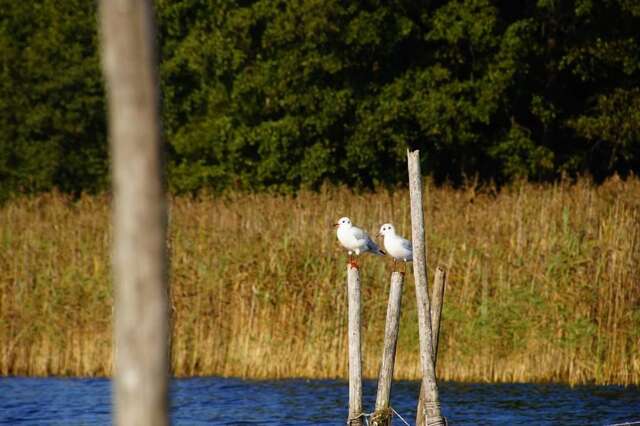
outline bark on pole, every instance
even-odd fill
[[[102,60],[108,103],[113,185],[113,266],[115,293],[114,336],[115,340],[114,423],[120,425],[168,425],[167,398],[169,373],[168,360],[168,346],[167,256],[165,244],[167,218],[162,169],[163,165],[160,142],[159,102],[154,16],[150,0],[101,0],[100,5]]]
[[[364,425],[364,419],[362,415],[362,365],[361,342],[361,299],[359,269],[347,264],[348,315],[349,372],[349,411],[348,424],[356,426]]]
[[[443,267],[439,266],[436,270],[434,281],[434,286],[432,290],[431,319],[433,330],[433,354],[434,370],[437,364],[437,358],[439,339],[440,322],[446,283],[446,271]],[[425,390],[423,386],[421,386],[418,408],[417,412],[420,413],[424,411]],[[416,418],[416,426],[425,426],[424,417],[418,414]]]
[[[404,274],[396,271],[392,273],[391,278],[388,306],[386,317],[383,354],[381,364],[378,383],[375,411],[371,419],[371,426],[386,426],[391,424],[391,420],[392,414],[389,408],[390,395],[393,376],[400,319],[402,292],[404,280]]]
[[[425,397],[424,412],[427,426],[444,425],[445,421],[441,414],[438,391],[433,360],[432,331],[430,314],[431,310],[427,287],[426,250],[423,208],[423,199],[422,180],[419,150],[412,150],[408,149],[407,153],[411,206],[413,257],[413,262],[416,292],[419,328],[420,357],[423,376],[422,385],[425,389]]]

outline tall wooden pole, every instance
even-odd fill
[[[444,293],[446,284],[446,270],[439,265],[436,270],[434,281],[434,286],[432,290],[431,319],[433,330],[433,356],[434,370],[437,364],[437,358],[439,339],[439,335],[441,315],[444,297]],[[425,417],[420,415],[424,410],[425,394],[425,390],[422,385],[420,389],[420,394],[416,419],[416,426],[424,426],[425,422]]]
[[[383,353],[379,375],[377,394],[375,407],[375,411],[371,419],[371,426],[387,426],[391,424],[390,395],[393,376],[397,342],[398,338],[401,308],[402,291],[404,280],[404,274],[395,271],[392,272],[386,321]]]
[[[102,60],[108,102],[113,184],[113,265],[115,292],[115,369],[114,392],[115,423],[119,425],[165,425],[169,423],[167,411],[168,369],[168,321],[166,231],[167,214],[162,175],[163,165],[160,141],[159,102],[154,15],[150,0],[101,0],[100,15],[102,46]]]
[[[362,365],[361,342],[361,299],[359,269],[347,264],[348,318],[349,372],[349,410],[348,425],[359,426],[364,425],[364,421],[362,409]]]
[[[427,287],[426,250],[423,208],[423,192],[419,150],[409,150],[407,153],[411,207],[413,254],[413,260],[417,305],[419,328],[420,357],[423,376],[422,385],[425,389],[425,400],[424,415],[426,415],[426,424],[430,426],[444,425],[445,421],[441,414],[439,396],[433,360],[432,331],[430,314],[431,310]]]

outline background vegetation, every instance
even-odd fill
[[[462,190],[428,187],[425,203],[430,267],[443,263],[449,271],[439,351],[438,374],[441,379],[493,381],[554,381],[640,384],[640,179],[612,180],[596,188],[583,180],[574,185],[515,185],[498,192],[478,192],[471,185]],[[318,193],[303,191],[296,197],[259,194],[172,198],[169,242],[172,258],[173,370],[178,375],[232,375],[248,377],[347,377],[346,253],[339,247],[331,223],[347,212],[355,222],[374,232],[382,222],[393,221],[404,236],[410,234],[408,192],[403,190],[356,195],[344,189],[324,189]],[[112,290],[109,275],[109,201],[107,196],[72,198],[54,193],[9,201],[0,210],[0,374],[108,375],[112,368],[111,328]],[[362,257],[364,373],[375,378],[380,361],[390,268],[389,258]],[[412,273],[406,279],[396,371],[397,378],[419,378],[418,337]]]
[[[328,225],[344,214],[371,230],[391,220],[408,236],[405,146],[418,146],[431,183],[426,202],[431,267],[440,262],[450,270],[438,367],[441,379],[640,383],[640,180],[640,117],[640,3],[635,0],[371,0],[355,2],[332,0],[157,0],[162,110],[171,205],[173,368],[177,375],[214,374],[260,377],[344,377],[346,370],[344,258]],[[95,1],[0,1],[0,332],[0,374],[110,374],[112,366],[111,329],[112,296],[109,274],[109,172],[103,84],[99,64]],[[363,259],[365,374],[377,374],[389,268],[381,259]],[[404,379],[418,377],[415,295],[407,283],[396,374]],[[355,196],[343,187],[377,188]],[[603,185],[595,187],[578,175],[588,175]],[[576,178],[570,187],[562,177]]]
[[[370,186],[405,182],[404,144],[422,145],[424,168],[439,182],[460,183],[468,175],[501,183],[519,177],[541,180],[587,172],[599,180],[617,171],[621,175],[640,170],[640,3],[634,0],[450,0],[370,0],[357,2],[302,0],[160,0],[156,2],[160,32],[162,104],[169,167],[168,182],[173,192],[189,192],[201,189],[274,189],[280,191],[319,186],[325,182]],[[21,2],[0,0],[0,183],[0,199],[19,193],[58,189],[65,192],[99,191],[108,188],[108,160],[105,131],[104,96],[98,58],[95,2],[78,0]]]

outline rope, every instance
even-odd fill
[[[347,418],[347,425],[351,425],[351,422],[360,418],[364,418],[365,425],[369,425],[369,418],[373,416],[376,413],[364,413],[364,412],[352,417]],[[640,425],[640,421],[635,421],[631,422],[628,422],[612,424],[604,425],[607,426],[627,426]],[[407,426],[411,426],[394,408],[390,406],[389,410],[403,422]],[[438,403],[426,403],[425,407],[429,404],[430,407],[433,407],[441,405]],[[445,426],[448,425],[446,418],[442,417]]]
[[[407,426],[410,426],[408,422],[392,407],[389,407],[392,412]]]
[[[425,409],[430,408],[434,409],[437,408],[439,409],[440,407],[440,403],[436,401],[425,401],[424,404]]]
[[[440,419],[433,419],[432,416],[427,415],[427,419],[426,426],[436,426],[441,425],[445,426],[449,424],[448,423],[445,417],[441,415]],[[440,403],[435,401],[425,401],[424,404],[424,408],[423,408],[426,413],[429,413],[429,411],[436,410],[440,413]]]
[[[371,415],[370,422],[371,425],[388,425],[392,416],[392,411],[388,408],[384,409],[378,410]]]
[[[373,413],[366,413],[362,412],[357,415],[352,417],[350,417],[348,418],[346,423],[348,424],[346,425],[351,425],[351,422],[356,420],[362,417],[364,418],[364,422],[366,426],[367,425],[369,424],[368,419],[372,414]]]
[[[347,418],[347,425],[351,425],[351,422],[356,420],[360,418],[364,418],[365,425],[370,425],[369,418],[370,418],[376,415],[376,412],[372,413],[366,413],[362,412],[355,416]],[[411,426],[393,407],[389,406],[388,410],[394,415],[398,417],[406,426]],[[447,424],[445,418],[445,425]],[[616,425],[611,425],[614,426]]]

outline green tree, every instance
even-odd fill
[[[288,191],[329,182],[372,187],[406,181],[405,146],[418,145],[423,149],[424,170],[440,181],[460,182],[473,175],[503,183],[515,178],[542,180],[588,172],[599,180],[613,173],[640,172],[639,123],[640,6],[633,0],[527,0],[515,3],[484,0],[413,1],[403,0],[348,2],[333,0],[161,0],[156,4],[160,27],[162,111],[169,163],[169,186],[175,192],[233,188]],[[18,192],[43,191],[55,187],[74,192],[105,189],[108,180],[103,90],[98,66],[95,3],[40,0],[29,4],[0,0],[0,192],[0,198]]]
[[[79,1],[59,2],[47,0],[29,3],[1,0],[0,8],[4,11],[0,25],[0,125],[0,198],[17,191],[22,192],[42,191],[57,187],[65,191],[97,190],[105,187],[107,163],[104,123],[104,98],[97,54],[95,3]]]

